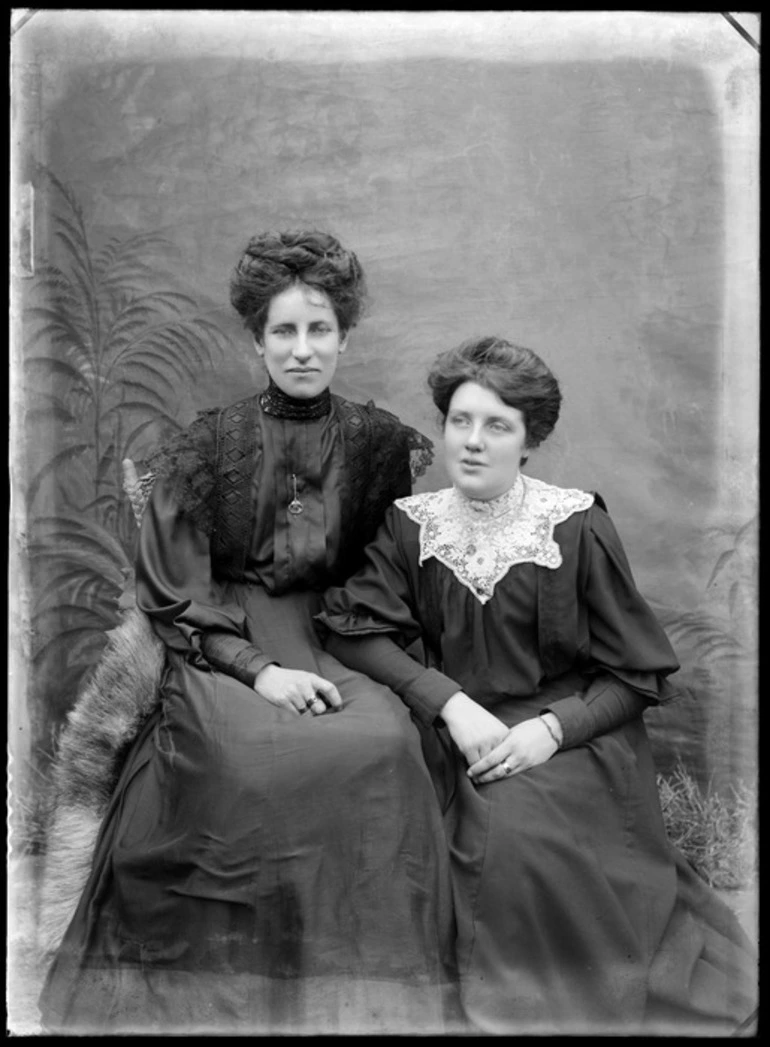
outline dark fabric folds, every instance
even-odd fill
[[[322,648],[312,625],[323,587],[342,579],[345,566],[360,556],[362,538],[350,530],[377,511],[389,494],[408,494],[410,469],[407,428],[362,405],[351,405],[345,421],[337,410],[300,420],[262,413],[252,398],[215,415],[227,425],[225,451],[213,469],[213,518],[228,525],[223,531],[189,502],[201,492],[171,473],[157,477],[141,526],[136,575],[137,602],[166,646],[166,667],[158,709],[131,747],[99,836],[89,882],[46,981],[40,1005],[46,1031],[57,1033],[189,1035],[439,1034],[445,1030],[453,993],[453,916],[448,853],[438,799],[423,757],[420,735],[404,704],[385,687],[347,668]],[[268,662],[316,674],[336,685],[343,709],[317,717],[274,705],[253,688],[259,671]],[[350,458],[351,418],[364,419],[364,442],[391,434],[381,460],[394,466],[371,490]],[[217,431],[212,417],[195,428],[193,444],[200,451],[199,431]],[[288,512],[296,485],[303,512]],[[194,454],[176,462],[182,470],[198,462]]]
[[[583,627],[589,634],[589,660],[608,670],[631,687],[657,702],[668,701],[677,696],[679,690],[666,678],[678,670],[679,664],[662,627],[637,588],[625,552],[609,515],[599,507],[593,507],[582,524],[589,534],[581,535],[580,589],[587,609],[587,621]],[[563,541],[569,543],[569,535],[565,533]]]
[[[208,536],[198,528],[186,512],[180,512],[172,484],[165,480],[157,480],[148,501],[139,538],[139,551],[136,568],[136,605],[150,616],[160,637],[168,649],[178,652],[201,669],[209,667],[201,647],[208,633],[228,638],[233,655],[249,652],[256,661],[260,656],[260,651],[245,639],[246,618],[242,609],[221,600],[221,586],[213,579]]]
[[[419,526],[396,507],[390,510],[366,556],[365,566],[343,586],[328,590],[316,621],[331,654],[396,690],[422,724],[432,774],[441,795],[451,847],[462,1005],[474,1028],[489,1034],[605,1034],[722,1035],[737,1031],[756,1005],[756,953],[735,916],[668,842],[658,797],[655,768],[643,720],[644,709],[677,693],[668,678],[679,666],[668,639],[636,587],[616,529],[598,502],[555,527],[563,564],[554,570],[523,562],[512,566],[484,605],[442,564],[430,557],[420,564]],[[442,704],[461,689],[511,728],[550,709],[560,720],[564,737],[560,748],[546,763],[479,787],[467,777],[465,761],[440,720]],[[405,648],[420,639],[432,668],[415,666]]]

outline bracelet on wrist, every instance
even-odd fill
[[[550,724],[548,722],[544,717],[544,714],[540,714],[540,718],[543,724],[546,728],[548,732],[557,746],[557,748],[560,748],[561,744]]]

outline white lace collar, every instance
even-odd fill
[[[496,585],[514,564],[529,562],[552,569],[562,564],[561,552],[553,537],[554,527],[579,511],[587,509],[594,501],[594,495],[578,489],[563,489],[520,473],[513,487],[500,497],[489,501],[469,499],[453,487],[397,499],[395,505],[420,526],[420,564],[432,556],[450,569],[458,580],[467,587],[483,605],[492,597]]]

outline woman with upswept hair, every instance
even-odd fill
[[[445,459],[452,487],[396,499],[367,552],[365,565],[343,585],[327,592],[319,619],[330,653],[400,693],[434,743],[432,766],[444,793],[445,817],[451,850],[458,936],[457,959],[463,1010],[472,1030],[496,1034],[735,1034],[749,1021],[756,998],[756,956],[737,919],[667,840],[643,713],[677,693],[669,678],[679,667],[668,639],[637,589],[617,531],[598,494],[548,484],[522,471],[530,453],[549,435],[558,418],[562,398],[558,381],[537,353],[496,337],[475,339],[438,356],[428,379],[442,421]],[[404,648],[419,639],[432,657],[432,666],[419,673]]]
[[[331,393],[329,387],[364,305],[364,276],[357,257],[326,232],[262,233],[249,242],[231,279],[231,299],[268,371],[266,387],[225,408],[209,411],[149,460],[153,488],[142,515],[136,564],[136,600],[165,647],[166,666],[159,703],[127,756],[98,839],[90,879],[49,973],[42,997],[43,1028],[54,1033],[266,1034],[442,1032],[453,932],[447,853],[438,801],[422,755],[418,730],[398,697],[325,653],[311,625],[325,587],[339,583],[362,562],[362,551],[394,497],[405,496],[431,457],[431,442],[373,403],[356,404]]]

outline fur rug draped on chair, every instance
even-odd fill
[[[40,902],[39,945],[45,955],[57,950],[75,911],[89,875],[98,832],[128,748],[159,700],[159,687],[165,663],[165,648],[152,629],[149,618],[135,606],[125,612],[120,624],[108,634],[108,643],[95,667],[83,685],[62,732],[52,775],[52,812],[47,834]]]

